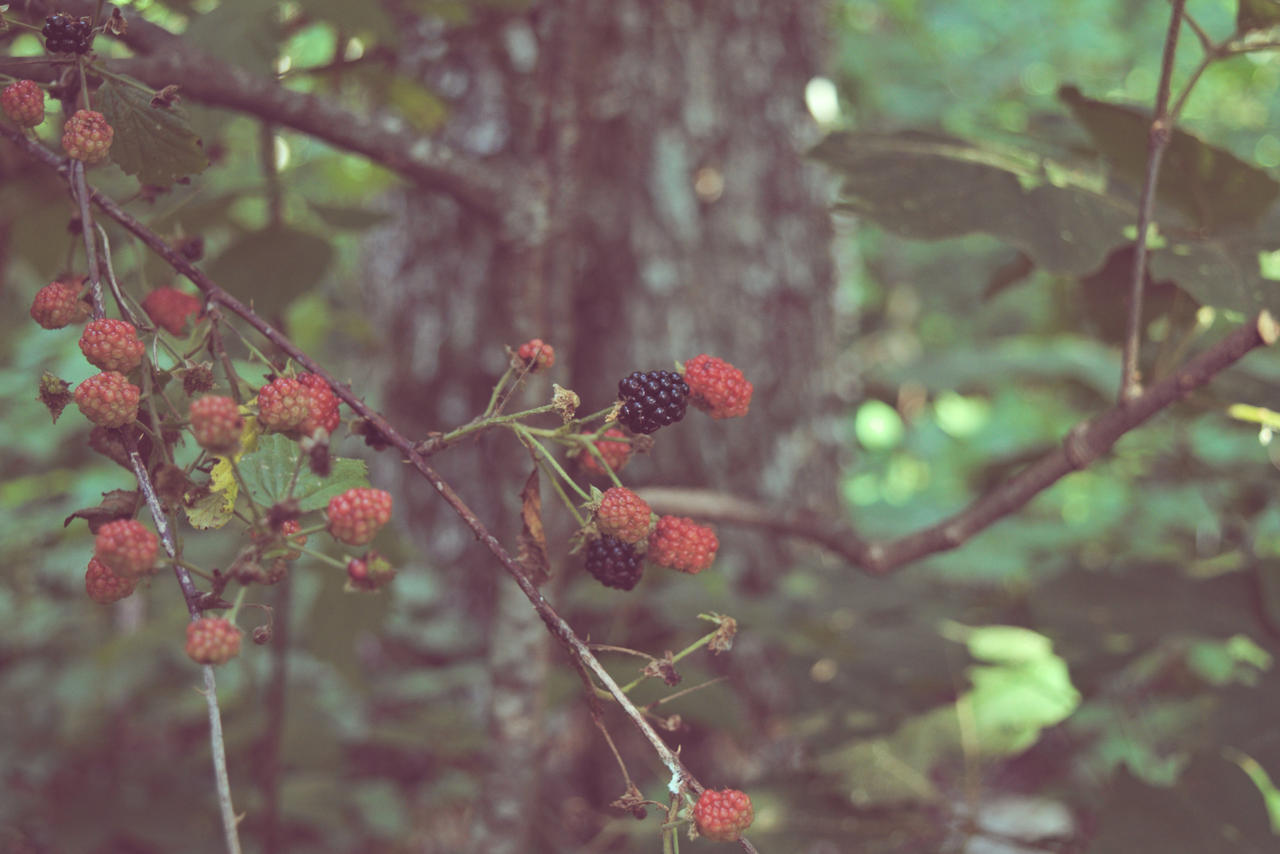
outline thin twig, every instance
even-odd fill
[[[1171,17],[1163,51],[1161,74],[1157,92],[1155,109],[1148,139],[1148,159],[1140,201],[1130,287],[1128,314],[1122,360],[1122,374],[1118,399],[1122,403],[1136,398],[1141,392],[1141,379],[1138,368],[1138,357],[1141,335],[1142,306],[1147,256],[1147,234],[1152,218],[1159,170],[1164,151],[1172,135],[1172,124],[1168,110],[1173,67],[1178,37],[1182,23],[1185,0],[1173,0]]]
[[[125,430],[125,442],[131,467],[150,512],[161,542],[170,561],[182,592],[190,617],[194,621],[201,617],[199,606],[200,593],[186,568],[178,558],[176,545],[164,511],[136,445],[132,432]],[[238,834],[238,823],[232,800],[213,666],[202,665],[205,696],[210,730],[211,752],[224,835],[228,854],[240,854],[241,850]]]
[[[97,254],[94,242],[92,217],[89,206],[89,193],[85,179],[85,164],[79,160],[70,160],[70,181],[73,195],[79,207],[81,232],[85,243],[87,269],[91,287],[94,319],[100,319],[105,316],[105,306],[103,298]]]

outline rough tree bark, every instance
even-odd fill
[[[444,140],[475,155],[527,162],[531,173],[544,176],[543,215],[519,234],[440,195],[409,192],[389,201],[399,217],[369,242],[368,306],[396,358],[379,366],[391,420],[429,430],[455,426],[481,410],[505,360],[502,347],[537,335],[555,343],[558,381],[579,392],[586,412],[602,407],[615,395],[617,380],[634,369],[668,368],[703,351],[729,358],[757,385],[750,418],[713,424],[698,414],[659,435],[655,453],[627,471],[636,484],[709,486],[794,505],[831,503],[834,487],[822,371],[833,355],[833,282],[824,181],[802,157],[815,132],[804,110],[803,87],[819,68],[823,7],[809,2],[738,2],[546,0],[518,13],[477,12],[465,27],[415,17],[404,65],[450,103]],[[555,839],[536,842],[531,820],[538,786],[541,685],[547,665],[547,635],[533,613],[423,485],[406,479],[402,489],[415,534],[431,561],[452,576],[461,605],[489,622],[490,682],[475,698],[486,707],[494,744],[470,846],[477,852],[554,850]],[[491,436],[438,457],[441,470],[488,521],[509,539],[517,530],[517,493],[530,465],[507,436]],[[764,584],[776,567],[747,556],[780,553],[744,547],[737,531],[720,558],[724,569]],[[563,561],[553,568],[562,576],[576,569]]]

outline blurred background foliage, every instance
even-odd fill
[[[749,788],[758,810],[752,837],[763,852],[1273,851],[1280,842],[1277,642],[1280,637],[1280,507],[1274,495],[1276,452],[1267,432],[1227,417],[1232,402],[1280,409],[1278,355],[1256,352],[1209,387],[1122,440],[1108,459],[1065,480],[960,549],[875,581],[816,551],[780,571],[778,595],[757,596],[731,563],[696,578],[649,577],[625,600],[574,573],[556,591],[558,607],[582,635],[659,654],[703,635],[699,610],[733,614],[743,631],[729,656],[695,655],[681,667],[685,686],[725,675],[730,679],[658,708],[683,718],[685,758],[709,783]],[[12,214],[0,310],[0,544],[0,848],[28,851],[219,851],[203,704],[178,642],[185,617],[165,577],[115,609],[88,604],[80,587],[89,549],[83,529],[61,521],[128,478],[90,451],[74,411],[52,429],[33,392],[42,369],[76,383],[88,374],[71,336],[44,332],[25,319],[30,298],[75,252],[60,189],[34,173],[0,187],[0,210]],[[1071,425],[1111,405],[1119,376],[1118,350],[1105,330],[1122,308],[1115,289],[1039,268],[1006,282],[1019,250],[989,234],[920,242],[841,213],[835,250],[851,325],[835,372],[846,403],[843,511],[867,534],[899,535],[947,516],[1059,441]],[[442,596],[427,555],[408,553],[389,532],[379,544],[402,568],[392,590],[379,597],[346,596],[335,572],[303,563],[293,576],[280,802],[289,852],[449,850],[466,833],[487,741],[470,687],[484,666],[483,637]],[[839,0],[830,4],[832,102],[817,112],[833,131],[916,131],[1105,165],[1057,92],[1072,85],[1091,98],[1146,106],[1153,98],[1169,4],[1155,0],[1038,0],[1027,3]],[[374,197],[397,180],[383,169],[294,133],[269,139],[283,217],[273,225],[258,124],[242,116],[186,105],[214,160],[205,175],[154,200],[147,216],[159,232],[202,234],[209,272],[283,323],[297,342],[338,372],[379,350],[359,308],[362,233],[382,221]],[[397,47],[397,29],[375,4],[287,3],[283,20],[254,0],[135,2],[131,10],[261,74],[274,68],[290,86],[347,102],[389,104],[426,133],[449,119],[441,99],[376,60]],[[580,775],[587,755],[603,788],[570,776],[547,786],[542,851],[657,851],[656,824],[619,816],[606,805],[623,789],[600,742],[576,742],[584,712],[576,676],[557,660],[550,690],[548,769]],[[1264,171],[1280,167],[1280,53],[1240,55],[1209,68],[1185,108],[1183,128]],[[250,850],[258,850],[269,689],[280,663],[269,649],[252,648],[219,673],[233,786]],[[1178,290],[1147,328],[1150,376],[1213,340],[1241,317]],[[645,794],[663,800],[663,773],[617,716],[608,719]],[[162,267],[123,239],[115,248],[117,273],[139,287],[168,281]],[[1236,28],[1234,0],[1191,0],[1187,9],[1215,40]],[[500,3],[417,0],[406,5],[458,25]],[[186,545],[194,562],[216,564],[224,550],[216,535],[191,535]],[[111,167],[93,175],[109,195],[131,197],[137,183]],[[1195,39],[1185,31],[1175,79],[1183,82],[1200,58]],[[352,64],[324,72],[341,32]],[[8,39],[13,56],[41,51],[30,35]],[[631,678],[633,661],[608,658],[620,679]],[[637,698],[652,701],[665,693],[646,684]]]

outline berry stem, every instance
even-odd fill
[[[304,461],[307,456],[303,453],[297,453],[295,457],[295,463],[291,478],[286,491],[284,500],[287,501],[293,497]]]
[[[228,462],[235,480],[238,485],[240,491],[246,498],[246,502],[249,506],[252,518],[252,524],[256,527],[260,522],[260,513],[257,503],[249,499],[250,491],[239,469],[237,461],[234,455],[230,455],[225,458]]]
[[[105,316],[105,312],[96,247],[93,237],[94,231],[92,227],[93,220],[89,207],[89,193],[85,177],[85,165],[82,161],[73,159],[70,163],[70,180],[72,193],[78,204],[81,223],[81,230],[85,245],[87,266],[90,280],[93,306],[93,319],[100,319]]]
[[[234,624],[239,611],[244,601],[248,587],[241,585],[237,593],[231,609],[223,616],[230,622]]]
[[[240,388],[242,382],[234,367],[233,361],[225,347],[221,332],[221,314],[215,306],[210,306],[206,312],[210,319],[208,346],[212,354],[221,362],[229,384],[231,397],[238,406],[244,403]]]
[[[91,110],[91,106],[85,70],[85,63],[81,58],[77,58],[76,63],[80,83],[80,87],[83,103],[84,110]]]
[[[559,477],[571,487],[584,500],[589,500],[590,496],[568,475],[553,456],[547,453],[545,449],[529,431],[525,426],[514,421],[510,426],[517,434],[534,455],[535,459],[540,465],[544,462],[550,466]],[[577,515],[575,506],[566,499],[566,503],[575,511],[575,516]]]
[[[136,327],[141,327],[137,316],[132,310],[119,286],[113,267],[111,245],[107,233],[103,227],[95,221],[93,226],[101,242],[102,248],[101,256],[107,273],[107,281],[118,308],[123,318]]]
[[[304,545],[295,544],[289,546],[290,551],[297,551],[342,570],[345,572],[347,568],[347,563],[338,560],[327,554],[315,550]]]
[[[589,441],[584,443],[585,448],[596,460],[599,465],[606,473],[614,485],[621,488],[623,485],[613,468],[607,461],[600,450],[594,442]]]
[[[468,436],[496,426],[509,424],[527,417],[554,411],[554,404],[547,404],[535,408],[505,415],[491,415],[487,414],[451,431],[438,439],[434,443],[438,449]]]
[[[719,633],[718,629],[696,641],[678,653],[672,656],[671,661],[673,664],[681,660],[707,644]],[[628,693],[639,684],[651,677],[647,675],[641,675],[620,688],[624,693]],[[651,657],[650,660],[656,660]]]
[[[481,416],[481,420],[487,418],[497,410],[499,398],[503,389],[511,379],[515,373],[515,368],[510,365],[494,386],[489,400]]]

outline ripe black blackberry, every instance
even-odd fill
[[[588,545],[586,555],[586,570],[605,586],[622,590],[631,590],[636,586],[643,572],[643,556],[636,551],[635,547],[612,536],[605,535],[593,541]]]
[[[660,428],[680,421],[685,414],[689,387],[678,373],[672,371],[656,370],[647,372],[635,372],[619,382],[619,396],[624,402],[619,412],[618,421],[635,433],[650,434]]]
[[[52,53],[69,53],[84,54],[89,52],[93,39],[92,24],[88,18],[77,18],[62,12],[57,12],[47,17],[42,32],[47,50]]]

